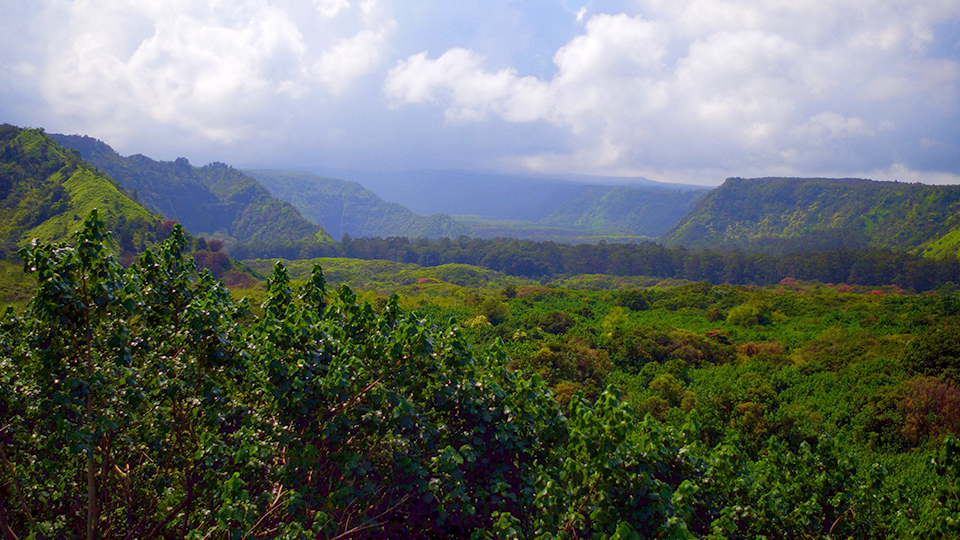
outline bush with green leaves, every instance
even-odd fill
[[[564,434],[561,414],[541,382],[512,377],[494,349],[478,359],[455,331],[400,312],[395,297],[378,314],[344,288],[331,298],[319,268],[300,290],[292,289],[282,265],[274,269],[262,317],[255,318],[206,272],[196,275],[193,262],[183,256],[186,240],[180,228],[157,252],[148,251],[126,271],[106,251],[108,236],[94,213],[72,245],[37,244],[21,254],[38,281],[37,294],[24,314],[6,313],[0,336],[0,401],[0,488],[5,505],[0,506],[0,523],[18,537],[154,538],[212,537],[334,537],[348,533],[458,536],[492,526],[493,510],[517,512],[532,502],[532,464]]]
[[[960,385],[960,330],[955,326],[931,328],[913,338],[908,344],[902,356],[902,361],[907,368],[916,373],[923,375],[942,377]]]

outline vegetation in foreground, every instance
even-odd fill
[[[554,295],[550,290],[505,288],[500,298],[475,296],[461,308],[438,308],[437,314],[462,313],[469,328],[436,321],[429,305],[418,313],[400,310],[396,296],[373,305],[359,302],[349,287],[329,292],[319,267],[297,288],[282,265],[275,266],[257,316],[248,301],[235,302],[225,287],[182,255],[188,242],[179,227],[157,251],[147,251],[126,270],[109,253],[104,225],[93,213],[71,246],[38,243],[20,253],[37,282],[36,295],[23,313],[7,310],[0,327],[0,529],[10,537],[181,538],[513,537],[518,538],[814,538],[955,537],[959,531],[960,442],[955,439],[956,338],[937,318],[956,316],[954,297],[846,296],[838,290],[809,303],[799,290],[771,295],[705,284],[604,297]],[[848,397],[861,394],[882,398],[861,418]],[[875,308],[877,331],[861,332],[872,323],[844,302]],[[820,317],[802,311],[831,299]],[[552,309],[571,300],[582,304],[579,310]],[[645,313],[673,314],[659,325]],[[865,427],[859,439],[846,426],[855,424]],[[689,330],[671,324],[682,319],[694,323]],[[831,327],[817,335],[813,319]]]

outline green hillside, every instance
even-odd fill
[[[19,128],[4,124],[0,128],[0,207],[4,208],[0,216],[0,241],[3,247],[1,255],[6,255],[33,238],[48,240],[65,238],[80,228],[82,221],[93,209],[97,209],[109,228],[115,231],[120,247],[125,250],[136,251],[143,249],[144,244],[156,240],[161,218],[134,201],[106,176],[81,158],[79,154],[60,145],[42,130]]]
[[[848,247],[922,251],[929,246],[929,255],[956,254],[960,239],[953,230],[960,224],[960,186],[936,186],[856,179],[792,178],[767,178],[753,179],[729,178],[723,185],[706,195],[684,219],[661,239],[668,246],[684,246],[689,249],[741,249],[749,251],[787,252],[809,249],[821,250]]]
[[[588,186],[564,202],[547,217],[539,221],[540,225],[574,229],[625,234],[633,236],[657,237],[668,231],[682,216],[686,215],[705,194],[707,190],[692,191],[688,190],[682,191],[657,188],[644,188],[624,186]]]
[[[257,180],[275,196],[291,203],[308,219],[323,226],[334,238],[340,238],[345,234],[355,237],[385,237],[396,236],[414,238],[458,237],[469,233],[468,229],[445,214],[419,215],[399,204],[385,202],[372,192],[362,187],[359,183],[330,178],[326,178],[307,173],[271,170],[249,170],[244,172]]]
[[[255,180],[236,169],[221,163],[214,163],[201,167],[193,167],[185,157],[172,162],[156,161],[142,155],[123,157],[103,142],[89,137],[74,135],[53,135],[63,145],[78,150],[84,158],[106,173],[148,207],[168,218],[178,221],[192,234],[216,235],[241,242],[261,242],[294,241],[306,239],[326,241],[331,239],[322,228],[304,219],[292,205],[270,196],[269,192]]]

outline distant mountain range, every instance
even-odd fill
[[[347,234],[354,237],[508,237],[567,242],[656,239],[668,247],[774,253],[845,248],[867,248],[917,252],[933,258],[954,257],[960,253],[960,186],[936,186],[855,179],[807,178],[730,178],[715,190],[638,181],[631,185],[578,184],[563,180],[456,173],[427,175],[422,186],[405,179],[392,189],[419,193],[420,208],[446,208],[450,214],[421,215],[399,203],[387,202],[358,183],[299,173],[271,170],[241,171],[219,162],[196,168],[183,158],[167,163],[139,155],[122,157],[105,143],[85,136],[47,134],[42,130],[3,125],[0,129],[0,256],[7,255],[30,238],[59,239],[73,232],[93,208],[98,208],[126,251],[136,251],[158,236],[162,218],[179,221],[191,234],[210,235],[240,242],[328,242]]]
[[[63,146],[77,150],[84,159],[108,175],[145,206],[182,224],[187,231],[200,235],[213,235],[240,242],[317,241],[332,241],[331,237],[319,226],[303,218],[293,205],[274,197],[260,184],[240,171],[222,163],[214,163],[201,167],[194,167],[183,157],[172,162],[156,161],[140,154],[123,157],[106,144],[90,137],[75,135],[50,135]]]
[[[345,171],[338,173],[362,184],[386,200],[403,204],[415,212],[423,214],[442,213],[453,215],[481,216],[498,220],[540,222],[574,197],[590,187],[623,188],[636,188],[642,191],[664,190],[690,192],[703,192],[708,189],[701,186],[661,183],[639,177],[629,178],[576,175],[537,176],[449,170],[379,172]]]
[[[272,170],[247,170],[243,172],[258,181],[275,196],[293,204],[305,218],[324,227],[334,238],[339,239],[345,234],[355,237],[387,237],[396,236],[414,238],[458,237],[470,233],[469,229],[445,214],[419,215],[399,204],[386,202],[356,182],[321,177],[308,173]]]
[[[843,247],[876,248],[921,252],[932,257],[956,256],[960,240],[960,186],[936,186],[855,179],[803,178],[729,178],[723,185],[707,194],[679,224],[660,239],[667,246],[683,246],[689,249],[764,251],[776,253],[804,250],[823,250]]]
[[[456,237],[463,235],[488,238],[503,237],[574,242],[607,239],[653,238],[665,232],[678,222],[707,191],[702,188],[695,190],[650,182],[641,186],[607,186],[576,184],[565,181],[547,181],[524,177],[488,176],[479,174],[451,173],[449,184],[443,184],[443,177],[429,177],[425,185],[432,188],[417,187],[419,208],[438,208],[447,205],[454,211],[486,213],[450,216],[444,213],[422,216],[397,203],[388,203],[356,182],[285,171],[246,170],[245,172],[269,189],[272,194],[295,205],[306,218],[323,225],[336,239],[348,232],[352,237],[399,236],[413,238]]]
[[[552,177],[512,175],[459,171],[402,171],[389,173],[344,172],[384,198],[404,205],[419,213],[444,212],[468,227],[470,236],[488,238],[505,237],[566,242],[651,239],[667,231],[681,219],[707,191],[705,187],[660,183],[641,178],[624,178],[563,175]]]

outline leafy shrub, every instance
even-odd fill
[[[633,311],[642,311],[648,309],[650,304],[647,298],[647,294],[642,290],[636,289],[632,289],[619,292],[617,304]]]
[[[778,341],[771,341],[769,342],[753,342],[741,343],[736,346],[736,350],[737,356],[745,361],[750,360],[754,360],[771,363],[779,365],[784,365],[789,363],[789,358],[784,354],[784,346]]]
[[[477,314],[485,316],[489,323],[493,325],[498,325],[509,317],[510,311],[509,305],[496,299],[491,297],[486,299],[481,302],[477,309]]]
[[[201,269],[209,270],[215,277],[221,277],[225,272],[231,268],[230,258],[226,253],[218,251],[202,250],[194,251],[193,257],[198,267]]]
[[[929,438],[936,439],[946,434],[957,435],[960,431],[960,388],[933,377],[918,377],[903,382],[900,389],[900,395],[896,406],[903,418],[902,433],[909,442],[916,444]]]
[[[657,329],[649,327],[641,327],[615,336],[608,344],[611,357],[622,368],[641,369],[648,361],[662,364],[672,361],[679,361],[690,367],[711,364],[719,364],[731,361],[734,357],[734,348],[719,334],[703,336],[691,331],[673,328],[669,329]]]
[[[601,327],[605,333],[612,334],[623,328],[627,324],[628,320],[627,312],[621,306],[616,306],[611,308],[603,320],[601,326]]]
[[[932,328],[913,338],[907,345],[902,356],[902,361],[907,368],[915,373],[929,376],[942,377],[956,384],[960,384],[960,327],[953,326],[944,328]]]
[[[746,327],[759,325],[766,326],[778,322],[784,322],[784,318],[781,314],[774,312],[768,304],[764,303],[748,303],[733,308],[729,311],[726,319],[728,323]]]
[[[549,343],[533,353],[513,362],[511,366],[524,372],[537,374],[559,394],[559,384],[564,383],[576,384],[578,389],[582,389],[587,397],[596,398],[605,387],[606,379],[613,367],[605,350],[591,348],[588,343],[572,339],[566,343]],[[573,388],[566,384],[567,389]]]
[[[464,322],[464,327],[474,329],[486,326],[492,326],[485,315],[478,315],[471,318]]]
[[[539,322],[539,326],[546,332],[553,334],[560,334],[564,333],[571,328],[576,325],[576,321],[568,313],[557,311],[553,311],[543,316]]]

